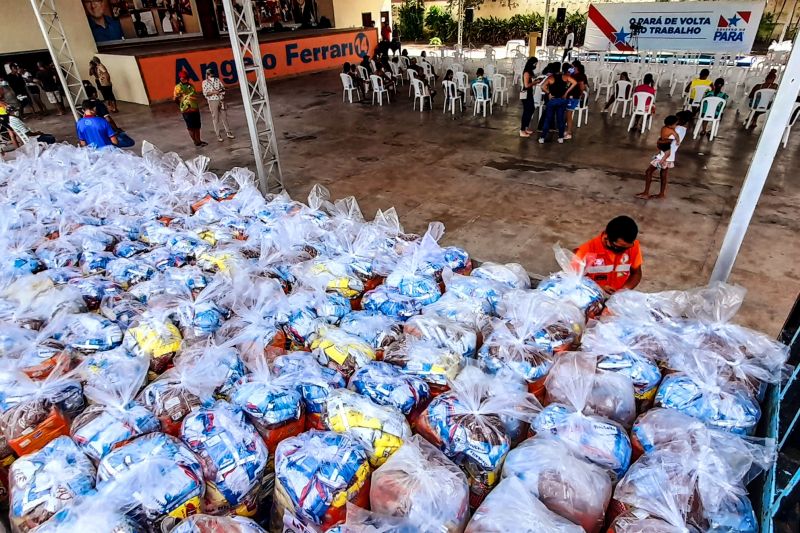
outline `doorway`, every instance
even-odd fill
[[[362,13],[362,26],[365,27],[372,27],[374,26],[374,22],[372,18],[372,14],[368,12],[366,13]]]

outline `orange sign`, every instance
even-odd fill
[[[260,43],[262,61],[267,77],[282,77],[342,67],[345,62],[360,62],[363,56],[371,54],[378,41],[377,29],[370,28],[343,32],[334,32],[319,36],[311,36]],[[227,85],[237,84],[239,80],[231,48],[224,47],[204,50],[181,52],[156,56],[136,58],[150,102],[172,100],[174,86],[178,81],[178,73],[184,69],[188,72],[190,80],[196,82],[198,89],[207,68],[212,68],[217,71],[222,82]]]

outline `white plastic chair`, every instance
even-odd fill
[[[632,86],[631,82],[620,80],[615,83],[615,98],[610,113],[611,117],[614,115],[620,104],[622,105],[622,118],[625,118],[627,110],[632,101]]]
[[[404,81],[399,64],[392,62],[388,62],[395,82],[395,86],[404,84]]]
[[[377,99],[380,106],[382,106],[382,101],[384,92],[386,95],[387,103],[390,103],[389,94],[387,89],[385,88],[384,83],[382,78],[376,75],[371,75],[370,77],[372,88],[372,105],[374,105],[377,95]]]
[[[371,70],[372,72],[376,72],[377,71],[377,67],[375,61],[372,59],[369,60]]]
[[[491,78],[496,74],[497,70],[495,65],[490,63],[486,65],[484,69],[485,75],[487,78]]]
[[[340,73],[340,78],[342,82],[343,86],[343,102],[345,102],[348,98],[350,103],[353,103],[353,92],[355,92],[359,100],[361,99],[360,91],[355,85],[353,81],[352,77],[344,73]]]
[[[413,109],[415,109],[418,99],[420,103],[420,112],[422,113],[424,106],[425,99],[427,99],[430,107],[432,108],[432,100],[430,94],[428,94],[422,81],[418,79],[413,79],[413,81],[411,82],[414,93],[414,102]]]
[[[768,111],[771,106],[773,100],[776,92],[774,89],[759,89],[754,95],[753,101],[750,107],[750,111],[744,123],[745,128],[749,128],[752,122],[756,117],[756,113],[764,113]]]
[[[541,85],[535,85],[533,89],[533,97],[534,105],[535,109],[538,109],[538,118],[541,119],[545,108],[544,101],[544,92]]]
[[[684,110],[693,110],[699,108],[704,97],[709,87],[696,87],[695,90],[694,97],[690,99],[691,91],[687,93],[684,104]]]
[[[474,107],[474,115],[477,115],[481,109],[482,110],[483,116],[486,117],[487,104],[488,106],[490,114],[493,114],[492,105],[492,101],[489,97],[489,87],[486,83],[478,82],[473,85]]]
[[[410,67],[411,63],[410,60],[411,59],[406,56],[400,56],[399,59],[401,63],[404,70],[406,70]]]
[[[726,105],[726,101],[722,98],[714,96],[708,96],[701,102],[700,111],[695,129],[694,128],[693,138],[696,139],[701,129],[702,124],[705,122],[711,123],[710,140],[717,136],[719,125],[724,109]]]
[[[650,110],[655,100],[655,96],[645,92],[635,92],[632,97],[632,110],[631,119],[628,128],[629,132],[633,127],[637,116],[642,117],[642,121],[641,132],[644,133],[646,129],[650,129],[652,125],[652,118],[653,116]]]
[[[788,124],[786,125],[782,139],[782,145],[785,149],[788,142],[789,135],[793,126],[797,120],[800,115],[800,103],[795,103]]]
[[[600,80],[597,87],[597,93],[595,99],[596,102],[601,96],[601,92],[605,89],[606,93],[606,100],[608,100],[614,89],[615,84],[614,81],[614,69],[609,69],[602,72],[600,76]]]
[[[359,78],[362,80],[364,85],[363,89],[365,96],[369,89],[370,85],[369,78],[369,72],[364,66],[358,65],[356,66]]]
[[[519,85],[521,88],[523,81],[523,70],[527,59],[523,57],[515,58],[512,62],[512,72],[513,74],[512,85],[515,86]]]
[[[454,72],[454,77],[458,91],[463,94],[464,100],[467,103],[470,90],[469,87],[469,79],[468,74],[462,71]]]
[[[580,97],[579,102],[579,106],[572,112],[576,114],[576,124],[579,129],[582,125],[581,121],[583,120],[584,125],[588,123],[588,117],[589,107],[588,109],[589,94],[586,90]]]
[[[451,65],[451,69],[452,69],[454,73],[463,72],[464,70],[463,65],[459,63],[454,63]]]
[[[507,104],[509,102],[509,98],[507,80],[506,76],[501,74],[495,74],[492,76],[493,94],[493,99],[496,103],[499,97],[499,103],[502,107],[504,98]]]
[[[489,61],[491,61],[495,59],[495,52],[494,48],[490,45],[486,45],[482,48],[484,48],[485,59]]]
[[[418,64],[423,68],[426,79],[431,83],[434,78],[433,67],[428,61],[423,61]]]
[[[413,90],[413,84],[416,79],[417,81],[417,74],[415,70],[409,68],[406,73],[409,83],[409,97],[411,97]]]
[[[443,113],[447,112],[448,104],[452,114],[455,115],[455,105],[457,101],[461,110],[463,113],[463,100],[461,94],[458,90],[455,82],[446,80],[442,82],[444,97]]]

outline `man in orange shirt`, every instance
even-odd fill
[[[642,255],[638,238],[638,228],[634,220],[627,216],[618,216],[609,222],[604,232],[583,244],[576,251],[576,256],[586,263],[585,275],[600,285],[607,293],[612,294],[622,289],[634,289],[640,282],[642,278]]]

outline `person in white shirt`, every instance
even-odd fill
[[[570,54],[574,46],[575,35],[572,28],[568,28],[568,33],[565,40],[564,49],[564,54],[562,59],[562,63],[566,61]]]
[[[209,68],[206,71],[206,78],[202,84],[202,90],[203,94],[207,100],[210,110],[214,130],[219,142],[224,140],[220,133],[219,124],[221,122],[226,134],[227,138],[232,139],[236,138],[231,132],[228,124],[227,109],[224,100],[225,92],[225,88],[213,69]]]

